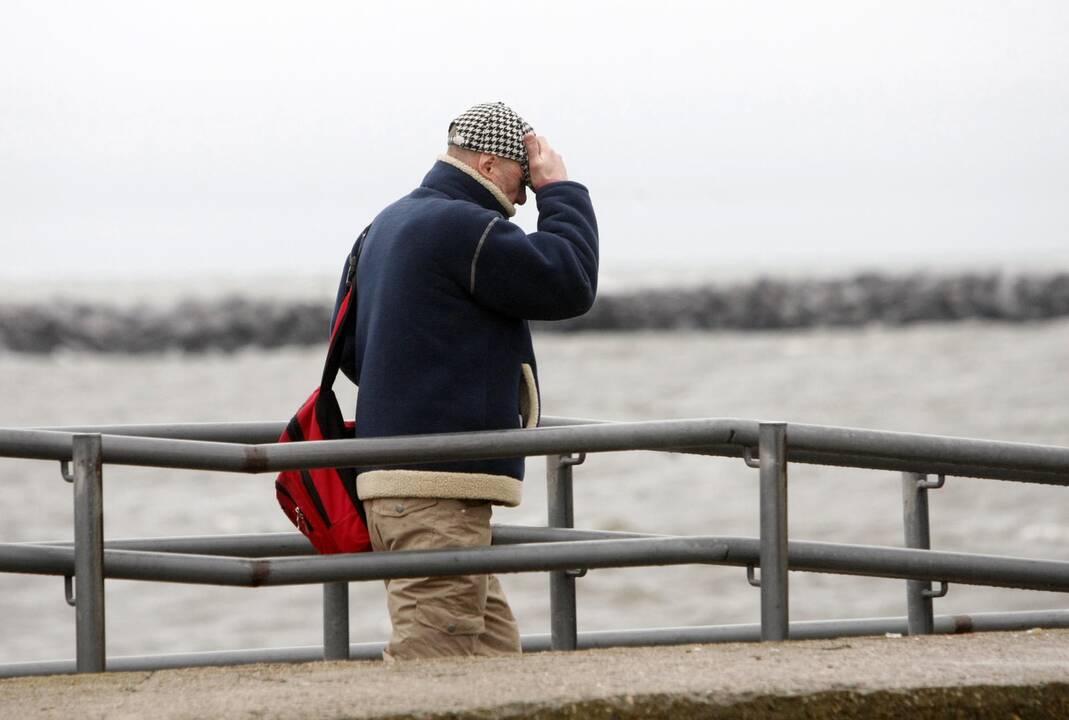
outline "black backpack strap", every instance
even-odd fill
[[[370,229],[370,224],[362,232],[355,244],[349,262],[349,268],[346,280],[347,290],[337,311],[321,380],[321,391],[331,389],[339,371],[346,333],[354,332],[357,301],[356,270],[366,237]]]

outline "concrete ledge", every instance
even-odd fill
[[[909,638],[857,638],[764,644],[736,644],[595,650],[572,653],[545,653],[505,659],[468,659],[410,662],[387,667],[378,662],[308,663],[6,679],[0,682],[0,716],[27,718],[389,718],[474,718],[591,719],[672,718],[940,718],[951,716],[978,718],[1069,718],[1069,630]]]

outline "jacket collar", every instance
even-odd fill
[[[424,178],[422,186],[437,190],[457,199],[468,200],[488,209],[502,212],[508,217],[515,216],[516,209],[514,205],[497,186],[484,178],[475,170],[464,163],[448,155],[444,154],[439,156],[435,164]]]

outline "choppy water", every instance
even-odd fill
[[[735,334],[591,334],[537,338],[546,414],[616,419],[729,416],[844,425],[1069,445],[1069,321],[1029,325],[959,324],[857,330]],[[315,383],[323,348],[225,355],[120,357],[70,353],[41,357],[0,354],[0,425],[15,426],[97,423],[285,419]],[[576,472],[576,523],[578,527],[675,533],[757,535],[756,473],[735,460],[643,453],[592,455]],[[320,588],[234,589],[111,581],[107,585],[108,650],[113,655],[319,643],[321,638]],[[105,532],[108,538],[290,530],[274,500],[271,477],[109,467],[105,469]],[[758,621],[758,591],[748,586],[742,569],[685,567],[592,572],[578,582],[580,629]],[[1069,560],[1069,489],[951,478],[944,489],[930,493],[933,548]],[[794,465],[790,477],[790,531],[798,539],[895,545],[902,541],[898,474]],[[0,574],[0,614],[5,620],[0,662],[71,657],[74,653],[74,611],[65,604],[60,578]],[[72,536],[72,498],[54,462],[0,460],[0,479],[5,495],[0,542],[65,539]],[[792,574],[792,619],[806,619],[904,614],[904,582],[800,574]],[[937,613],[1069,607],[1062,594],[952,586]],[[547,579],[534,573],[503,578],[525,633],[548,630]],[[351,586],[352,641],[381,640],[389,633],[381,585],[362,583]],[[531,459],[523,505],[495,513],[497,523],[545,524],[544,462]]]

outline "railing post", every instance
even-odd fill
[[[348,583],[344,581],[323,583],[323,630],[324,660],[349,660],[349,588]]]
[[[104,672],[106,662],[105,635],[105,610],[103,560],[102,442],[101,435],[75,435],[72,440],[72,457],[74,468],[74,532],[76,627],[76,672]]]
[[[762,641],[777,641],[787,639],[789,630],[788,580],[787,474],[786,445],[786,422],[761,422],[759,427],[760,499],[760,547],[761,635]]]
[[[551,649],[555,651],[564,650],[575,650],[577,646],[577,630],[575,576],[565,571],[551,571],[550,579]],[[571,528],[574,524],[572,481],[573,477],[571,456],[550,455],[546,457],[547,469],[547,499],[548,523],[549,527]]]
[[[903,472],[902,480],[903,514],[905,547],[912,549],[930,549],[930,532],[928,502],[928,491],[924,484],[927,478],[924,474]],[[930,582],[926,580],[907,580],[907,626],[909,635],[933,634],[934,628],[933,607]]]

